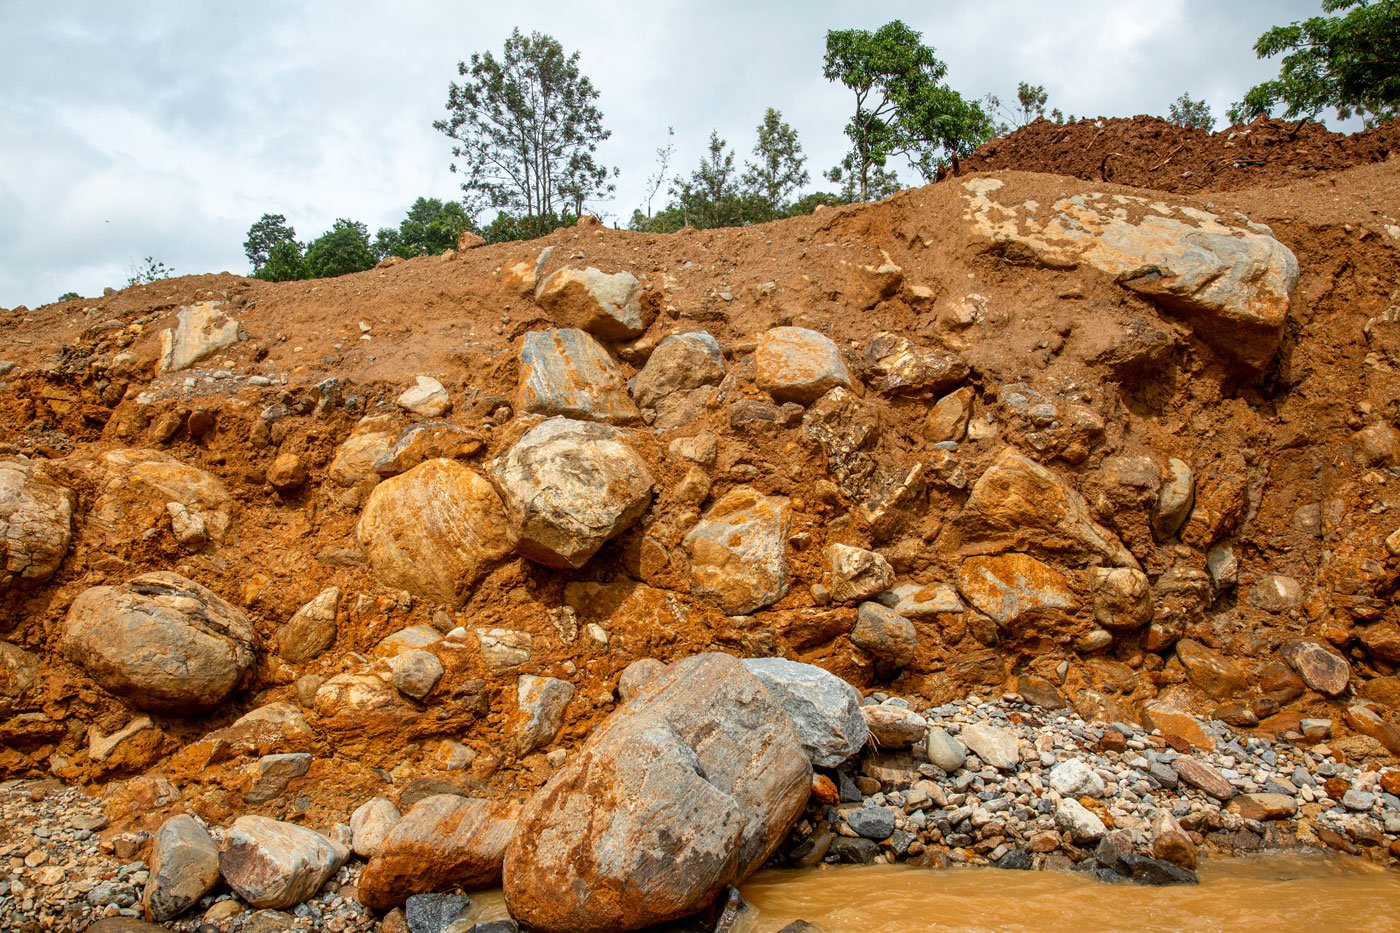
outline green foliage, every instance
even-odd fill
[[[517,28],[506,41],[500,60],[489,52],[471,54],[470,63],[457,64],[462,83],[450,82],[446,117],[433,125],[454,141],[452,170],[463,174],[462,188],[470,211],[496,207],[523,220],[527,229],[549,225],[545,218],[581,214],[587,201],[613,192],[616,170],[598,164],[594,157],[597,145],[611,135],[602,126],[602,113],[594,104],[599,95],[589,79],[578,69],[579,54],[566,55],[561,44],[550,36],[535,32],[526,38]]]
[[[335,221],[331,230],[323,234],[308,245],[305,252],[305,266],[309,277],[316,278],[332,277],[366,270],[375,266],[376,260],[370,245],[368,231],[364,224],[341,218]]]
[[[57,300],[61,302],[78,299],[82,297],[79,293],[73,291],[69,291],[62,294]]]
[[[1344,15],[1318,16],[1267,30],[1253,46],[1258,58],[1282,55],[1280,76],[1247,90],[1243,100],[1230,107],[1229,118],[1239,124],[1261,115],[1273,115],[1281,106],[1283,118],[1314,118],[1327,108],[1333,108],[1340,120],[1359,114],[1371,126],[1400,115],[1400,0],[1322,0],[1323,13],[1347,11]]]
[[[258,273],[268,261],[273,249],[279,244],[296,242],[295,230],[287,224],[285,215],[265,213],[260,219],[250,226],[247,239],[244,244],[245,253],[253,269],[253,277],[259,277]]]
[[[970,154],[996,133],[993,123],[979,103],[967,99],[946,85],[928,84],[910,89],[900,97],[900,120],[907,138],[910,163],[927,182],[934,180],[941,165],[950,163],[953,175],[958,175],[961,158]]]
[[[280,242],[273,246],[265,263],[252,277],[263,281],[278,282],[299,280],[311,277],[303,252],[301,244],[293,240]]]
[[[1176,101],[1169,105],[1168,121],[1184,127],[1198,129],[1210,132],[1214,127],[1215,119],[1212,115],[1209,106],[1204,100],[1199,101],[1191,99],[1189,93],[1183,93]]]
[[[490,224],[480,230],[481,234],[488,243],[495,243],[538,238],[560,228],[570,226],[577,222],[577,216],[564,213],[550,213],[546,215],[527,216],[501,211]]]
[[[746,219],[745,193],[740,186],[740,179],[734,165],[734,154],[716,131],[712,131],[706,153],[688,179],[676,178],[670,189],[674,206],[680,209],[684,225],[702,229],[741,225]]]
[[[174,273],[174,269],[157,260],[151,256],[145,256],[141,264],[131,261],[128,270],[129,275],[126,283],[127,287],[153,283],[158,280],[168,278]]]
[[[381,259],[391,255],[406,258],[425,255],[438,255],[455,247],[459,235],[468,230],[474,230],[475,226],[460,203],[420,197],[412,205],[397,230],[383,227],[377,232],[373,248],[376,257]]]
[[[813,192],[794,201],[785,208],[784,217],[804,216],[813,213],[818,206],[833,207],[851,203],[849,199],[830,192]]]
[[[756,129],[757,139],[753,152],[757,160],[746,164],[742,181],[744,186],[761,207],[763,216],[748,219],[759,222],[769,220],[782,216],[790,196],[809,182],[810,176],[804,166],[806,161],[796,131],[782,119],[781,112],[771,107],[766,110],[762,121]]]
[[[1048,93],[1043,85],[1033,85],[1023,81],[1018,83],[1017,94],[1017,106],[1013,108],[994,93],[983,97],[984,107],[997,135],[1003,135],[1027,125],[1035,120],[1046,116],[1046,105],[1048,101]],[[1051,114],[1060,114],[1057,108]]]

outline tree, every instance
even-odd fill
[[[1283,54],[1279,77],[1254,86],[1228,111],[1231,121],[1239,124],[1260,115],[1271,115],[1281,105],[1283,117],[1312,119],[1330,106],[1341,120],[1359,114],[1369,126],[1400,116],[1400,0],[1321,0],[1323,13],[1346,11],[1345,15],[1318,16],[1267,30],[1255,43],[1254,50],[1260,59]]]
[[[1204,101],[1193,100],[1188,93],[1183,93],[1176,101],[1169,105],[1168,120],[1183,127],[1198,129],[1208,132],[1212,131],[1215,123],[1215,118],[1211,113],[1209,105]]]
[[[616,171],[595,162],[596,146],[611,135],[602,126],[602,113],[594,104],[599,95],[589,79],[578,70],[579,52],[567,56],[558,40],[537,32],[526,37],[517,28],[506,41],[500,60],[489,52],[473,53],[469,63],[457,63],[462,83],[450,82],[446,117],[433,125],[454,141],[452,171],[464,174],[462,186],[469,211],[496,207],[518,215],[525,231],[538,236],[536,220],[571,209],[580,215],[587,201],[613,192]]]
[[[332,277],[365,270],[374,267],[376,260],[371,249],[367,228],[364,224],[341,218],[335,221],[331,230],[323,234],[307,246],[305,253],[305,267],[310,277],[317,278]]]
[[[61,302],[78,299],[82,297],[79,293],[73,291],[69,291],[62,294],[57,300]]]
[[[437,255],[455,247],[459,234],[476,228],[460,203],[442,201],[438,199],[419,197],[408,210],[398,229],[382,228],[377,232],[373,248],[375,256],[381,259],[391,255],[406,258],[425,255]]]
[[[765,216],[760,220],[769,220],[781,216],[789,197],[809,182],[810,176],[804,167],[806,161],[796,131],[788,124],[782,121],[780,111],[770,107],[766,110],[762,121],[757,128],[757,140],[753,150],[758,161],[746,163],[743,184],[762,206]]]
[[[1017,107],[1013,108],[1003,102],[999,96],[992,94],[985,95],[984,101],[987,114],[995,122],[995,131],[1000,135],[1022,128],[1035,120],[1046,116],[1046,105],[1048,101],[1048,93],[1043,86],[1022,81],[1018,83],[1017,94]]]
[[[248,229],[248,238],[244,244],[245,253],[249,260],[255,277],[267,262],[274,247],[281,243],[296,242],[295,230],[287,224],[285,215],[266,213]]]
[[[311,277],[303,252],[301,244],[294,240],[280,242],[273,246],[266,262],[252,277],[263,281],[278,282],[299,280]]]
[[[688,179],[676,178],[670,190],[683,217],[683,224],[701,229],[738,225],[744,222],[745,205],[734,163],[734,152],[728,148],[725,140],[712,130],[706,154]]]
[[[674,138],[674,127],[667,126],[667,145],[656,149],[658,164],[657,171],[646,179],[647,190],[646,209],[645,219],[650,219],[652,215],[652,203],[662,184],[666,182],[670,163],[675,151]],[[634,213],[634,220],[633,229],[638,229],[635,224],[636,217]]]
[[[944,84],[924,84],[908,89],[900,95],[900,120],[907,138],[911,164],[927,182],[932,181],[943,164],[950,162],[953,176],[959,175],[960,158],[969,155],[995,134],[994,124],[979,104],[968,99]]]
[[[153,283],[158,280],[168,278],[174,273],[174,269],[157,260],[152,256],[145,256],[140,265],[133,260],[129,263],[128,271],[129,275],[126,283],[127,287]]]

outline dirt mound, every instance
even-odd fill
[[[1372,130],[1349,135],[1330,132],[1320,124],[1264,119],[1212,133],[1180,126],[1157,117],[1087,119],[1064,125],[1041,118],[1007,136],[990,141],[961,163],[963,173],[1011,170],[1046,173],[1180,193],[1282,186],[1368,163],[1383,162],[1400,149],[1400,121],[1392,121]]]

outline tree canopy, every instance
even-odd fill
[[[370,269],[377,263],[370,245],[367,227],[361,223],[342,218],[335,221],[331,230],[323,234],[308,245],[305,252],[305,265],[310,277],[317,278],[332,277]]]
[[[244,244],[245,253],[253,269],[253,275],[257,278],[260,271],[268,261],[274,248],[280,244],[296,242],[295,230],[288,224],[285,215],[265,213],[249,229],[247,239]]]
[[[1215,118],[1211,113],[1209,105],[1203,100],[1198,101],[1191,98],[1190,93],[1183,93],[1176,101],[1169,105],[1168,119],[1171,122],[1184,127],[1199,129],[1209,132],[1214,128]]]
[[[756,130],[756,141],[753,152],[757,160],[746,163],[742,181],[747,190],[760,202],[767,219],[780,217],[791,196],[807,184],[811,177],[804,166],[806,161],[796,131],[787,123],[783,121],[781,112],[769,106]]]
[[[459,202],[445,202],[436,198],[418,197],[397,228],[382,228],[377,231],[373,249],[377,258],[396,256],[403,258],[439,254],[454,248],[461,233],[477,228]]]

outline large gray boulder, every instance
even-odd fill
[[[152,840],[150,871],[144,892],[143,903],[148,919],[159,922],[174,919],[195,904],[215,887],[219,879],[219,859],[218,850],[208,831],[190,815],[181,814],[164,821]]]
[[[683,543],[691,561],[691,593],[713,599],[727,615],[738,615],[749,613],[782,599],[788,588],[786,545],[791,510],[789,498],[779,496],[768,496],[748,487],[739,487],[731,491],[710,507],[696,526],[685,536]]]
[[[309,828],[260,816],[247,815],[237,818],[232,827],[219,833],[219,867],[223,878],[242,899],[255,908],[284,909],[301,903],[313,897],[349,856],[349,848]]]
[[[78,595],[70,608],[61,635],[62,652],[104,688],[142,709],[179,715],[211,709],[224,701],[255,660],[256,632],[242,612],[201,585],[171,572],[157,572],[141,575],[121,586],[95,586]]]
[[[72,515],[76,504],[75,494],[48,476],[38,464],[25,459],[0,460],[0,594],[19,583],[41,583],[52,577],[67,552],[70,540]]]
[[[503,864],[503,888],[511,916],[532,930],[577,933],[634,930],[688,915],[710,904],[726,885],[739,883],[769,859],[802,812],[810,790],[812,768],[791,722],[769,690],[734,657],[704,653],[675,663],[643,692],[613,714],[526,805]]]
[[[863,747],[868,737],[867,722],[861,711],[861,697],[854,687],[839,677],[817,666],[778,658],[745,659],[744,666],[765,685],[787,714],[810,761],[816,767],[832,768],[847,760]]]
[[[667,336],[653,351],[642,370],[631,381],[630,386],[634,399],[641,408],[655,412],[654,427],[665,430],[688,423],[700,414],[713,395],[726,372],[722,350],[717,340],[706,331]]]
[[[554,323],[564,327],[582,329],[604,340],[627,340],[641,335],[649,322],[641,299],[643,286],[633,274],[625,271],[609,274],[592,267],[581,269],[566,267],[556,270],[538,283],[535,293],[536,303],[547,312]]]
[[[187,368],[218,351],[239,342],[241,335],[240,324],[225,313],[223,303],[218,301],[203,301],[179,309],[175,326],[160,333],[161,355],[159,366],[161,372],[176,372]]]
[[[555,568],[579,568],[607,541],[631,526],[645,511],[651,500],[653,481],[644,461],[625,441],[622,432],[609,426],[563,418],[552,418],[529,430],[506,455],[491,463],[491,476],[504,504],[517,550],[528,559]]]
[[[585,331],[571,327],[526,333],[523,337],[519,357],[518,410],[525,412],[618,424],[634,422],[640,419],[640,413],[628,393],[624,377],[605,349]]]

